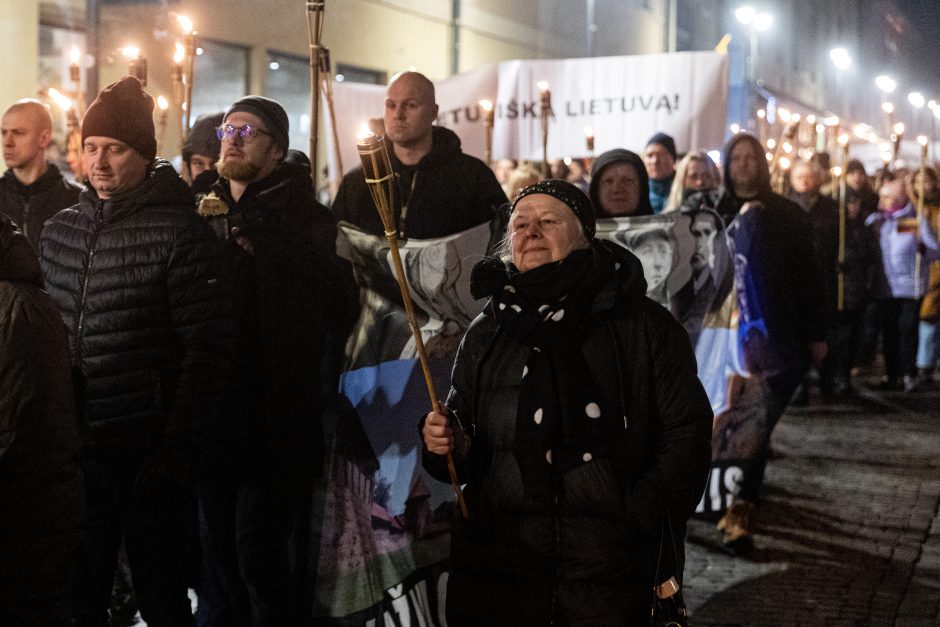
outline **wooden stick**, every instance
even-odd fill
[[[840,313],[844,310],[845,290],[845,272],[844,267],[846,247],[847,200],[846,171],[848,156],[848,135],[842,135],[839,139],[841,162],[838,190],[839,194],[839,232],[838,255],[837,294],[837,309]]]
[[[309,143],[311,170],[310,174],[315,186],[317,179],[319,106],[320,78],[320,43],[325,0],[306,1],[308,29],[311,96],[310,103],[310,128]]]
[[[386,238],[389,244],[394,267],[395,277],[400,289],[410,329],[415,342],[418,356],[431,402],[433,411],[440,414],[444,413],[436,393],[430,371],[429,360],[415,313],[412,299],[402,263],[397,237],[397,227],[394,216],[394,195],[393,174],[383,137],[370,136],[362,140],[357,145],[365,177],[375,205],[382,221]],[[470,516],[460,486],[453,455],[449,451],[446,455],[447,467],[460,510],[465,520]]]

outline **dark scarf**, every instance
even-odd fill
[[[809,213],[813,208],[821,196],[818,191],[812,191],[810,192],[792,192],[790,195],[790,199],[801,207],[805,212]]]
[[[608,419],[612,414],[607,408],[602,388],[594,382],[581,349],[583,326],[599,288],[617,271],[612,255],[599,246],[573,252],[564,259],[523,273],[494,259],[485,260],[474,268],[471,285],[475,297],[490,295],[493,311],[501,329],[530,349],[522,375],[517,411],[514,452],[527,496],[541,502],[549,502],[557,490],[552,488],[565,472],[606,454],[610,428]]]

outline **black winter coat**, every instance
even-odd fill
[[[59,211],[77,203],[82,188],[65,180],[56,166],[50,164],[45,173],[30,185],[24,185],[16,178],[12,169],[8,169],[0,179],[0,212],[10,216],[33,246],[38,249],[43,224]]]
[[[400,238],[432,239],[456,233],[492,220],[498,208],[506,202],[505,194],[492,172],[482,161],[461,152],[459,137],[448,129],[434,126],[432,151],[415,166],[405,166],[399,162],[389,145],[389,157],[398,182],[395,199],[395,216]],[[346,174],[331,207],[337,219],[351,223],[374,235],[384,236],[384,228],[369,191],[361,167],[357,167]],[[403,200],[407,208],[407,216],[401,217]]]
[[[16,575],[20,558],[36,560],[39,552],[29,552],[28,547],[79,529],[85,504],[84,487],[78,465],[79,442],[70,374],[67,332],[54,304],[42,288],[39,262],[29,243],[5,218],[0,217],[0,557],[0,580],[7,581],[6,575]],[[22,572],[33,572],[35,563],[18,569]]]
[[[790,198],[803,209],[807,215],[812,233],[812,239],[819,269],[824,287],[827,319],[830,323],[834,322],[835,314],[837,310],[838,277],[839,231],[839,204],[829,197],[817,194],[810,207],[806,209],[801,201],[803,197],[794,193]]]
[[[333,343],[341,347],[357,315],[358,295],[349,264],[335,255],[336,221],[328,209],[316,201],[308,168],[284,162],[266,179],[249,185],[237,203],[231,196],[229,181],[220,178],[211,190],[227,205],[229,213],[207,218],[215,231],[225,242],[229,273],[235,296],[235,372],[223,406],[224,420],[213,440],[222,454],[249,449],[255,454],[282,456],[318,451],[322,436],[320,424],[321,394],[324,388],[335,391],[337,372],[332,372],[324,362],[324,343],[328,337],[341,339]],[[230,228],[237,226],[252,242],[253,254],[248,253],[231,238]]]
[[[514,449],[516,414],[522,371],[530,349],[499,328],[490,306],[472,323],[458,351],[447,406],[458,418],[462,432],[470,436],[470,452],[457,460],[458,474],[463,483],[470,513],[469,520],[458,519],[453,534],[446,616],[450,625],[626,625],[648,620],[665,505],[669,509],[676,546],[683,556],[685,523],[701,498],[710,461],[712,410],[696,374],[696,362],[685,331],[666,310],[646,297],[641,264],[632,254],[618,248],[621,263],[633,269],[628,283],[604,285],[594,297],[592,312],[583,325],[581,349],[594,379],[625,416],[624,428],[606,456],[569,470],[554,504],[542,504],[525,497]],[[444,458],[424,451],[424,466],[437,479],[448,481]],[[681,578],[682,564],[675,564],[669,539],[665,539],[664,570]]]
[[[100,459],[131,462],[152,451],[165,439],[191,447],[199,446],[203,428],[214,419],[229,370],[230,303],[225,278],[222,247],[204,222],[193,212],[193,196],[168,162],[156,160],[141,185],[106,202],[99,199],[92,188],[83,192],[79,204],[57,214],[46,226],[41,241],[41,260],[45,283],[69,329],[73,364],[84,378],[84,397],[80,409],[86,444]]]

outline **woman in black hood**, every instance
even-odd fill
[[[646,169],[641,157],[635,153],[625,149],[614,149],[601,154],[596,160],[593,171],[589,191],[590,200],[596,209],[597,217],[602,218],[648,215],[653,214],[649,199],[649,181]]]

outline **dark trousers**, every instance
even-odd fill
[[[187,591],[188,586],[189,526],[191,520],[193,500],[190,490],[144,494],[134,486],[137,466],[118,466],[97,462],[85,462],[84,467],[87,496],[87,513],[75,571],[75,627],[106,627],[119,546],[124,541],[141,615],[150,627],[192,627],[194,623]]]
[[[203,595],[198,602],[207,604],[200,611],[202,627],[248,626],[261,627],[286,627],[294,624],[296,608],[294,577],[297,565],[292,563],[289,544],[304,485],[297,465],[278,461],[246,461],[215,465],[202,473],[198,483],[200,534],[206,570],[202,576]]]
[[[918,338],[920,299],[890,298],[879,301],[879,316],[882,334],[882,349],[885,361],[885,374],[889,380],[896,380],[903,376],[915,376]]]
[[[772,432],[785,410],[796,389],[805,375],[809,366],[808,362],[795,359],[789,363],[780,365],[778,370],[763,377],[766,388],[764,398],[764,417],[765,423],[759,453],[755,456],[751,467],[744,473],[738,498],[756,503],[759,501],[763,480],[770,451],[770,444]]]
[[[858,355],[863,336],[864,324],[864,309],[842,311],[837,314],[835,326],[830,332],[828,339],[829,345],[827,356],[824,362],[824,368],[831,372],[834,380],[842,382],[848,382],[850,378],[850,373]]]
[[[21,627],[60,627],[68,624],[71,619],[72,586],[75,552],[80,536],[78,529],[50,537],[24,542],[19,537],[12,542],[0,542],[0,624]]]

